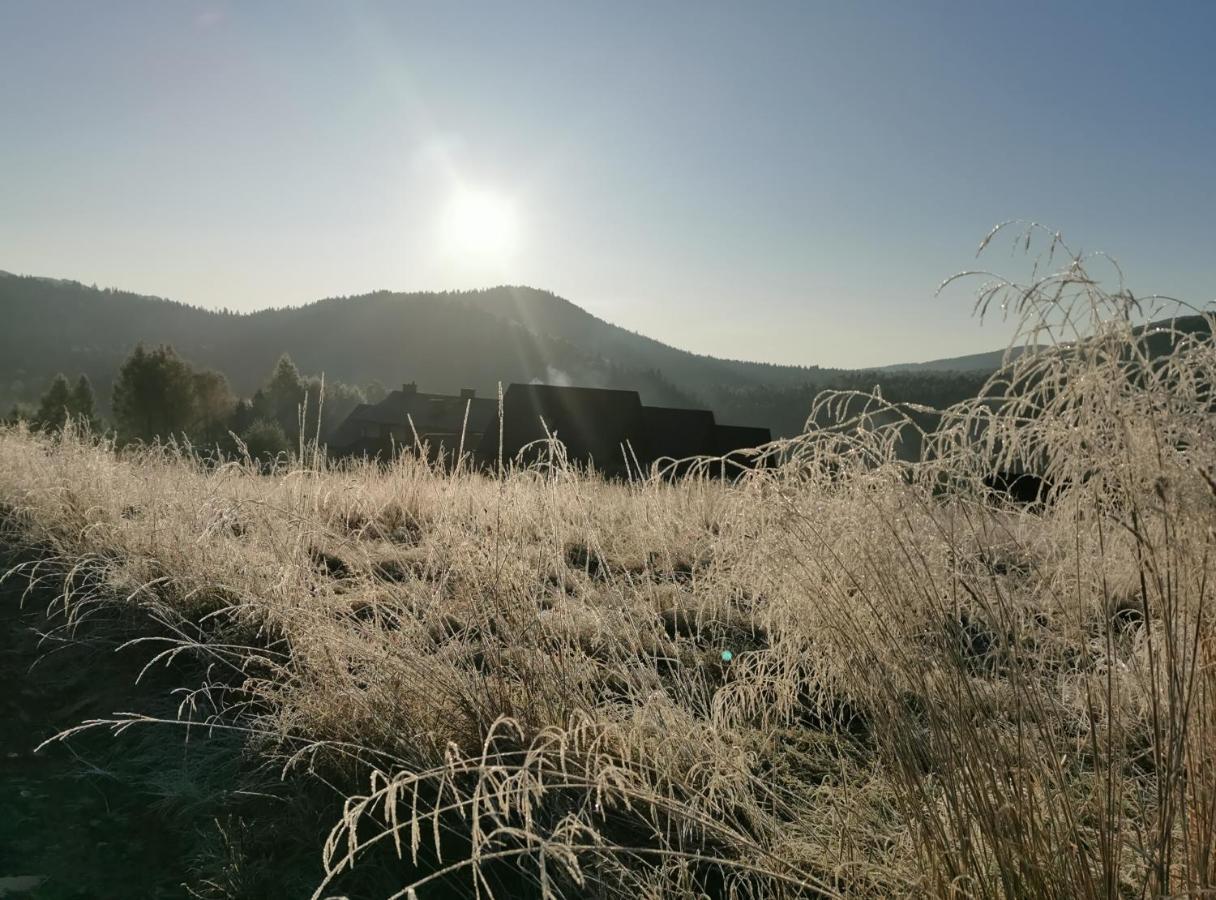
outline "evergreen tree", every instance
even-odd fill
[[[305,399],[306,386],[298,369],[287,353],[282,353],[263,388],[255,396],[255,408],[258,416],[278,423],[291,441],[299,438],[299,408]]]
[[[91,382],[86,374],[81,374],[78,379],[72,391],[68,406],[69,411],[73,419],[86,426],[91,430],[98,430],[99,422],[95,408],[95,397]]]
[[[195,416],[190,426],[191,437],[196,441],[209,443],[222,440],[230,428],[237,402],[224,375],[211,369],[193,373],[194,405]]]
[[[229,430],[239,435],[244,433],[256,420],[255,405],[254,400],[238,399],[235,405],[227,426]]]
[[[45,430],[58,430],[62,429],[71,410],[72,395],[67,378],[60,372],[54,378],[50,386],[41,398],[35,419],[36,425]]]
[[[150,441],[158,437],[164,438],[187,431],[195,420],[195,389],[194,374],[190,366],[179,357],[171,346],[161,346],[149,351],[140,343],[123,364],[114,385],[113,402],[114,419],[121,439]]]

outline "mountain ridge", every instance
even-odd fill
[[[918,366],[852,370],[731,360],[692,353],[609,323],[553,292],[522,286],[505,286],[471,291],[411,292],[380,291],[319,299],[306,304],[241,313],[208,309],[170,299],[109,288],[89,287],[78,281],[2,273],[0,281],[0,405],[34,402],[56,372],[88,374],[105,411],[115,373],[137,343],[170,344],[192,364],[223,372],[238,395],[250,396],[262,383],[280,354],[288,352],[302,371],[359,386],[376,381],[390,387],[410,380],[439,394],[473,387],[483,396],[493,396],[499,384],[534,381],[637,390],[647,405],[712,408],[725,423],[769,427],[777,436],[801,432],[815,394],[832,387],[867,390],[882,382],[884,393],[938,406],[958,401],[979,385],[982,372],[935,371]]]
[[[779,373],[819,371],[824,369],[816,364],[795,365],[716,356],[683,349],[641,333],[629,330],[603,319],[568,299],[546,289],[522,285],[500,285],[489,288],[439,291],[399,291],[380,289],[360,294],[338,295],[320,298],[302,303],[245,311],[210,308],[154,294],[142,294],[113,287],[101,288],[72,279],[20,274],[0,269],[0,278],[33,280],[59,286],[70,287],[152,303],[160,303],[206,315],[232,316],[251,320],[262,316],[306,311],[314,307],[362,300],[382,296],[401,298],[433,297],[467,299],[482,310],[523,325],[533,331],[553,333],[551,322],[562,319],[569,321],[581,319],[635,342],[643,343],[657,350],[707,362],[736,372],[741,368],[755,368]],[[851,368],[846,371],[886,371],[910,369],[927,369],[965,371],[995,367],[1006,350],[1002,349],[920,362],[908,362]],[[510,294],[512,305],[485,302],[484,296]],[[549,306],[538,314],[539,300]],[[567,333],[555,333],[555,337],[571,338]],[[526,297],[531,309],[519,301]]]

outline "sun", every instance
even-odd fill
[[[460,258],[490,261],[508,259],[515,251],[519,238],[519,222],[513,203],[507,198],[493,191],[462,188],[450,198],[441,223],[442,238],[448,252]]]

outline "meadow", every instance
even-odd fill
[[[1216,636],[1212,595],[1216,564],[1216,350],[1208,339],[1158,328],[1162,354],[1135,327],[1166,308],[1097,279],[1095,265],[1047,234],[1027,279],[980,278],[977,312],[1016,318],[1021,342],[1039,347],[995,374],[982,397],[940,412],[914,463],[898,452],[927,412],[854,393],[821,395],[811,420],[838,423],[762,449],[770,463],[725,480],[695,468],[687,477],[607,481],[552,454],[544,465],[433,466],[406,454],[388,466],[332,461],[307,444],[268,474],[250,459],[216,460],[177,444],[121,448],[73,430],[46,436],[18,426],[0,430],[0,494],[7,538],[23,554],[10,579],[56,584],[51,621],[83,641],[102,611],[133,607],[157,629],[144,646],[151,666],[172,655],[200,661],[174,716],[117,713],[82,729],[184,729],[241,734],[247,753],[287,779],[316,780],[338,792],[314,897],[333,896],[366,866],[394,897],[1216,897]],[[1025,470],[1043,476],[1043,501],[1020,504],[987,487],[995,473]]]

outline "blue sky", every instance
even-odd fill
[[[242,310],[378,289],[415,290],[521,283],[551,289],[611,321],[699,353],[797,363],[862,366],[991,349],[1007,338],[999,323],[976,324],[964,293],[932,299],[939,280],[972,264],[975,245],[994,222],[1023,216],[1048,223],[1083,248],[1109,251],[1124,265],[1131,288],[1205,302],[1215,298],[1216,3],[422,3],[0,2],[0,270],[57,276]],[[509,254],[453,253],[440,238],[454,192],[473,189],[509,205],[516,234]]]

